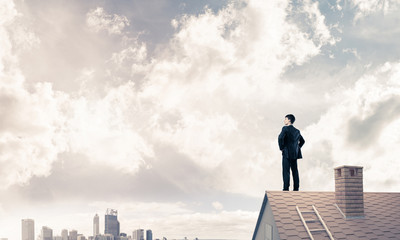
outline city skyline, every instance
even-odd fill
[[[162,233],[167,238],[231,239],[246,240],[251,237],[265,190],[282,190],[282,161],[277,139],[286,114],[295,114],[297,127],[306,141],[302,149],[303,159],[299,160],[300,191],[334,191],[333,168],[344,165],[363,166],[365,192],[398,191],[400,166],[398,162],[400,139],[400,11],[400,1],[342,0],[327,1],[317,0],[205,0],[199,1],[169,0],[51,0],[0,0],[0,238],[16,239],[11,236],[21,236],[21,219],[35,219],[35,234],[40,233],[42,226],[49,226],[59,234],[62,229],[75,229],[87,236],[93,233],[93,216],[100,213],[100,232],[104,232],[104,209],[117,209],[121,232],[131,234],[134,229],[152,229],[155,235]]]
[[[136,229],[131,231],[132,235],[125,233],[118,233],[118,235],[114,235],[110,233],[116,225],[112,222],[110,227],[110,222],[108,224],[107,222],[107,216],[112,216],[117,218],[109,219],[108,220],[109,221],[113,221],[117,220],[118,211],[113,209],[107,209],[104,215],[105,216],[104,227],[104,232],[102,233],[99,231],[100,227],[99,215],[96,213],[93,218],[93,235],[85,235],[79,232],[79,230],[73,229],[69,231],[66,229],[62,229],[59,234],[50,227],[48,226],[44,226],[40,227],[40,234],[35,236],[35,226],[34,219],[21,219],[21,240],[33,240],[39,238],[42,240],[54,240],[60,238],[60,240],[75,240],[79,239],[79,236],[87,237],[88,240],[89,237],[104,236],[109,234],[114,236],[114,240],[116,237],[125,236],[132,238],[134,240],[153,240],[153,234],[151,229]],[[119,222],[117,223],[119,228]]]

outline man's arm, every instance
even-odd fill
[[[284,139],[286,135],[286,127],[283,127],[281,132],[278,137],[278,142],[280,150],[282,151],[284,147]]]
[[[300,133],[299,146],[300,148],[304,145],[305,141],[301,134]]]

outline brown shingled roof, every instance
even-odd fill
[[[381,193],[364,192],[364,204],[365,218],[346,219],[338,209],[335,203],[335,192],[301,192],[269,191],[266,194],[266,200],[263,205],[269,201],[279,234],[280,239],[310,239],[297,211],[296,206],[302,211],[312,211],[312,205],[314,205],[333,236],[334,239],[371,239],[400,239],[400,193]],[[329,239],[326,232],[323,232],[314,234],[314,239]],[[309,227],[319,228],[318,223],[314,226],[310,222]]]

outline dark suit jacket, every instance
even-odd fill
[[[282,155],[287,158],[292,159],[300,159],[302,158],[301,147],[304,145],[305,141],[303,137],[301,136],[300,131],[293,126],[294,125],[288,125],[290,126],[285,126],[283,127],[281,132],[278,137],[278,141],[280,150],[282,151]]]

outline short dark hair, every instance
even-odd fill
[[[289,114],[284,117],[287,118],[291,121],[292,125],[295,121],[295,116],[293,114]]]

